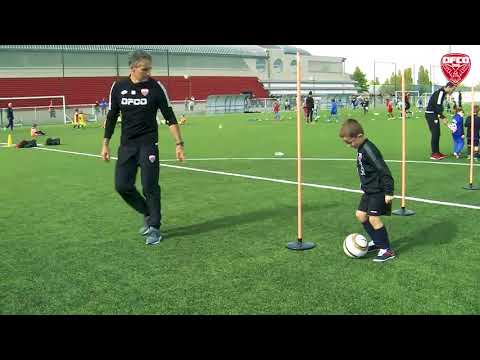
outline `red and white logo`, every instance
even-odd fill
[[[149,92],[149,89],[145,88],[141,89],[141,92],[143,96],[147,96]]]
[[[154,162],[156,158],[156,156],[154,155],[149,155],[149,160],[151,163],[155,163]]]
[[[458,53],[451,53],[443,56],[441,60],[441,69],[447,80],[457,85],[461,83],[465,79],[469,72],[471,67],[471,63],[469,55]]]

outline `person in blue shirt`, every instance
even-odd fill
[[[337,104],[335,100],[335,98],[334,97],[331,101],[331,105],[330,116],[327,121],[327,122],[331,122],[333,118],[334,120],[335,118],[336,123],[338,123],[337,110]]]
[[[452,121],[448,126],[452,132],[452,135],[454,147],[453,154],[457,160],[459,159],[462,151],[464,147],[464,138],[463,121],[464,113],[462,107],[454,107],[455,114],[453,117]]]

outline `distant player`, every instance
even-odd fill
[[[187,117],[186,119],[185,114],[182,114],[180,118],[179,123],[181,125],[185,125],[187,121]]]
[[[13,107],[12,103],[8,103],[7,106],[7,119],[8,123],[6,129],[10,128],[12,132],[13,130],[14,122],[14,118]]]
[[[453,118],[451,123],[448,126],[452,132],[453,142],[453,154],[457,160],[459,159],[462,151],[464,147],[464,141],[463,120],[464,114],[462,108],[457,107],[454,109],[456,113]]]
[[[423,102],[422,97],[419,96],[417,103],[417,108],[419,111],[423,111]]]
[[[365,116],[368,112],[369,108],[369,99],[367,98],[365,98],[362,103],[363,111]]]
[[[368,251],[373,251],[378,250],[378,254],[372,261],[383,262],[395,258],[395,253],[391,247],[386,229],[380,218],[381,215],[391,216],[391,208],[394,197],[394,179],[380,152],[374,144],[366,138],[362,127],[355,119],[348,119],[342,125],[339,134],[343,141],[351,147],[357,150],[357,168],[361,183],[361,188],[364,193],[361,198],[360,203],[356,212],[356,217],[360,221],[372,240],[369,244]]]
[[[386,101],[387,113],[387,119],[394,119],[393,112],[393,101],[391,99],[387,99]]]
[[[73,128],[79,128],[79,116],[80,114],[78,109],[75,109],[75,110],[72,120]]]
[[[312,92],[313,91],[309,91],[309,93],[307,97],[305,102],[307,109],[307,122],[312,123],[313,119],[314,100]]]
[[[480,119],[478,116],[478,109],[479,109],[478,105],[474,105],[474,135],[473,139],[474,151],[473,150],[474,155],[474,159],[478,161],[479,157],[480,157],[479,152],[480,123]],[[465,125],[467,137],[468,154],[468,158],[470,158],[471,150],[471,116],[467,116],[465,121]]]
[[[81,128],[85,129],[86,128],[87,114],[80,112],[78,116],[78,127]]]
[[[280,104],[278,100],[276,100],[273,102],[273,106],[274,118],[276,120],[280,120]]]
[[[409,94],[410,93],[406,92],[404,97],[405,107],[405,112],[407,117],[410,113],[410,116],[413,116],[413,114],[410,109],[411,107],[409,96]]]
[[[38,129],[38,125],[34,123],[31,128],[31,137],[34,138],[39,136],[43,136],[47,134],[46,133]]]
[[[337,104],[334,98],[333,100],[332,98],[331,103],[330,115],[329,117],[327,121],[327,122],[331,122],[333,118],[338,124],[337,108]]]

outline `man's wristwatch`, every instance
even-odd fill
[[[184,144],[184,141],[179,141],[181,142],[176,143],[176,146],[182,146],[183,148]]]

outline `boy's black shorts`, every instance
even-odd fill
[[[366,212],[370,216],[391,216],[392,203],[386,204],[385,201],[385,193],[368,194],[364,193],[360,201],[358,208],[359,211]]]

